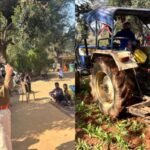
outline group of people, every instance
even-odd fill
[[[67,105],[71,104],[71,96],[70,92],[68,88],[68,85],[67,84],[63,84],[63,89],[61,88],[60,87],[58,82],[55,83],[55,87],[51,92],[50,90],[49,95],[58,103],[63,105]]]
[[[19,94],[26,94],[27,102],[29,101],[29,95],[31,91],[31,76],[27,73],[18,73],[20,74],[16,73],[13,77],[13,84],[14,88],[16,85],[19,86],[19,92],[18,90]]]
[[[28,73],[24,74],[14,74],[13,68],[8,64],[6,65],[4,65],[4,70],[5,74],[0,74],[0,150],[12,150],[11,135],[11,122],[10,99],[10,91],[12,88],[15,81],[15,84],[17,84],[21,85],[23,87],[24,85],[25,92],[28,93],[32,92],[31,91],[31,78],[29,74]],[[28,98],[28,94],[27,93],[27,98]],[[26,100],[28,101],[28,99]]]
[[[20,78],[20,87],[22,91],[22,93],[25,93],[26,95],[26,102],[30,101],[29,100],[29,95],[31,92],[31,78],[29,74],[27,72],[26,74],[22,74]]]

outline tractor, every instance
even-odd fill
[[[97,101],[101,112],[108,115],[112,118],[116,118],[125,110],[127,110],[135,115],[139,114],[140,115],[146,116],[150,114],[150,103],[149,99],[150,93],[150,48],[148,38],[150,34],[150,9],[134,8],[112,7],[108,7],[104,6],[106,7],[101,7],[84,14],[83,17],[84,23],[88,26],[89,32],[88,30],[89,36],[83,39],[84,42],[79,43],[76,48],[76,87],[78,91],[80,78],[82,76],[90,76],[90,82],[91,92],[93,99]],[[135,39],[137,40],[131,41],[127,36],[117,37],[116,34],[125,22],[129,22],[133,28],[135,33]],[[121,47],[121,43],[124,39],[127,45],[123,48]],[[141,105],[145,107],[147,111],[143,110],[139,113],[139,109]]]

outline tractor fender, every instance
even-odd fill
[[[134,57],[130,51],[122,51],[106,50],[95,50],[92,54],[92,60],[93,60],[98,57],[101,56],[105,56],[107,55],[112,57],[115,62],[117,66],[119,71],[124,70],[135,68],[139,67],[138,66],[137,62],[135,61]]]

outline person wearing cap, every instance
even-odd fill
[[[12,85],[12,79],[13,71],[12,67],[8,64],[5,66],[5,70],[6,74],[4,78],[0,78],[0,150],[12,150],[11,135],[11,113],[9,108],[10,102],[9,95],[9,91]]]

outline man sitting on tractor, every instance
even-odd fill
[[[124,49],[128,46],[128,42],[131,41],[132,43],[137,41],[136,40],[134,33],[131,31],[130,27],[131,29],[131,24],[129,22],[125,22],[123,25],[123,29],[120,31],[116,33],[115,37],[120,37],[124,39],[120,39],[120,49]]]

